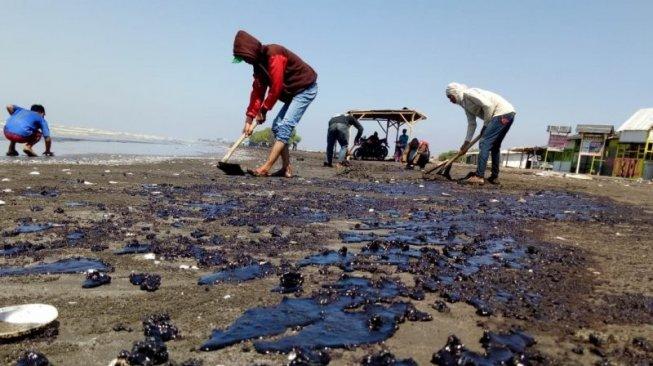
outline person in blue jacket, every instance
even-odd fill
[[[6,108],[10,116],[7,120],[4,129],[4,135],[10,143],[7,156],[19,156],[18,151],[16,149],[16,143],[21,143],[25,144],[23,150],[26,155],[33,157],[38,155],[33,150],[33,146],[44,136],[46,150],[42,155],[49,156],[53,156],[51,149],[51,138],[48,123],[45,119],[45,108],[41,105],[35,104],[28,110],[15,105],[8,105]]]

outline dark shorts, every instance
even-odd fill
[[[12,142],[19,143],[27,143],[32,144],[32,145],[36,143],[41,139],[42,135],[40,131],[36,131],[35,133],[30,136],[25,137],[14,133],[10,132],[5,128],[4,130],[4,134],[7,139]]]

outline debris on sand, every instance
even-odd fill
[[[143,323],[143,327],[144,335],[148,337],[155,337],[160,339],[164,342],[181,337],[178,329],[171,321],[169,314],[165,313],[160,314],[154,314],[146,317]]]
[[[132,273],[129,277],[130,282],[134,285],[139,285],[140,289],[148,292],[152,292],[156,291],[159,287],[161,283],[161,276],[157,274],[141,273]]]
[[[360,365],[363,366],[417,366],[418,364],[412,358],[404,359],[396,359],[395,355],[387,351],[383,351],[376,354],[366,356],[362,361]]]
[[[282,294],[301,292],[302,290],[302,285],[304,281],[304,278],[301,273],[293,271],[287,271],[282,274],[279,278],[280,282],[279,286],[275,287],[272,291],[277,292],[284,293]]]
[[[146,340],[134,342],[133,346],[131,351],[124,350],[119,353],[118,360],[126,361],[130,365],[142,365],[146,366],[153,365],[158,365],[167,362],[169,358],[167,347],[161,339],[154,337],[147,337]]]
[[[47,358],[42,354],[38,352],[29,350],[31,351],[25,351],[19,358],[16,363],[16,366],[50,366],[51,364]]]
[[[95,270],[91,270],[86,273],[86,278],[82,285],[83,288],[93,288],[108,284],[111,282],[111,277],[106,273]]]

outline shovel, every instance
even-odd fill
[[[423,175],[424,177],[434,171],[438,170],[437,174],[440,174],[444,176],[449,179],[451,179],[449,173],[451,166],[457,159],[466,154],[466,152],[481,138],[483,130],[479,135],[472,140],[470,142],[467,148],[459,151],[456,155],[449,159],[444,162],[440,163],[429,169],[424,172]]]
[[[242,168],[240,164],[232,163],[227,162],[231,156],[237,148],[247,137],[247,136],[244,132],[239,138],[232,146],[226,154],[218,164],[217,168],[221,170],[227,175],[245,175],[246,173]]]

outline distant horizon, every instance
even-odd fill
[[[415,108],[429,117],[416,125],[415,136],[429,141],[433,152],[442,152],[459,148],[466,131],[465,111],[445,99],[444,90],[448,82],[455,81],[493,91],[505,97],[517,110],[516,119],[502,146],[544,145],[547,140],[546,125],[611,124],[616,128],[639,109],[653,107],[651,60],[653,56],[653,32],[649,26],[653,3],[645,0],[621,2],[580,0],[539,2],[514,0],[454,2],[413,1],[395,2],[373,0],[314,2],[302,4],[287,0],[234,2],[196,1],[145,1],[83,2],[68,0],[53,2],[27,0],[11,2],[11,12],[0,24],[0,40],[7,45],[0,73],[0,103],[27,106],[37,102],[44,105],[51,123],[138,134],[159,135],[180,140],[214,139],[235,140],[241,131],[252,82],[251,65],[231,63],[233,38],[238,29],[245,29],[265,43],[280,43],[299,55],[318,72],[319,94],[296,129],[306,150],[325,150],[327,122],[332,115],[352,109],[374,109]],[[277,103],[264,126],[268,128],[282,103]],[[366,135],[377,129],[366,123]]]

